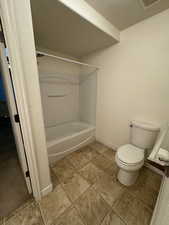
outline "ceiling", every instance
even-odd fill
[[[78,58],[82,57],[91,53],[99,49],[107,47],[113,44],[117,43],[117,39],[109,34],[104,32],[102,28],[98,28],[90,19],[90,22],[57,0],[31,0],[31,4],[34,30],[36,46],[42,49],[48,49],[54,52],[59,52]],[[81,0],[83,3],[87,2],[91,6],[110,22],[110,27],[113,25],[117,27],[120,31],[132,25],[158,13],[168,8],[169,8],[169,0],[87,0],[83,1]],[[157,2],[150,7],[143,7],[143,1],[147,4],[155,1]],[[86,9],[82,3],[84,14]],[[97,17],[97,21],[100,21],[101,17]],[[92,14],[95,19],[95,14]],[[78,4],[80,0],[78,0]]]
[[[141,0],[84,0],[88,3],[94,8],[108,20],[119,29],[122,30],[127,28],[132,25],[137,23],[162,11],[169,8],[169,0],[159,0],[154,4],[150,7],[146,8],[143,7],[143,4]],[[148,1],[151,2],[150,0]]]
[[[117,40],[100,29],[80,16],[80,15],[71,10],[58,1],[56,0],[31,0],[31,3],[33,22],[36,46],[40,48],[47,49],[51,50],[55,52],[60,52],[72,56],[77,57],[81,57],[99,49],[109,46],[117,42]]]

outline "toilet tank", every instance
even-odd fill
[[[152,149],[155,142],[160,129],[158,126],[151,123],[136,121],[132,121],[131,124],[131,144],[135,145],[137,147],[144,149]]]

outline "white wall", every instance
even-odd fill
[[[95,64],[101,67],[98,76],[97,114],[97,139],[109,145],[116,147],[129,142],[129,122],[133,119],[139,119],[158,123],[169,122],[169,10],[166,11],[135,25],[121,32],[121,40],[119,44],[97,52],[83,59],[86,62]]]
[[[80,66],[55,59],[45,56],[38,58],[38,64],[40,79],[41,94],[42,100],[43,110],[44,116],[45,126],[48,127],[54,126],[58,124],[70,121],[79,120],[79,76]],[[57,95],[59,97],[53,97]]]

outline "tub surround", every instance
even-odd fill
[[[64,157],[68,154],[92,142],[95,138],[96,102],[97,80],[97,68],[89,67],[82,65],[65,62],[49,56],[38,57],[39,76],[44,117],[48,155],[50,163],[52,163]]]

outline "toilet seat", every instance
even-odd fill
[[[140,163],[132,164],[127,164],[123,162],[118,158],[117,153],[115,156],[115,160],[119,168],[124,170],[127,171],[137,171],[141,168],[142,168],[143,164],[144,166],[144,161],[143,159]]]
[[[120,147],[117,151],[117,156],[116,156],[121,163],[127,166],[127,165],[130,166],[134,166],[140,164],[142,164],[144,161],[144,150],[137,147],[133,145],[129,144],[125,145],[124,145]]]

